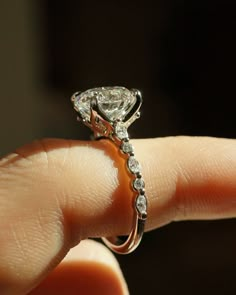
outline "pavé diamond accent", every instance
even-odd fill
[[[139,163],[134,156],[130,156],[128,159],[128,167],[130,171],[134,174],[138,173],[139,171],[140,173],[140,165]]]
[[[139,195],[136,200],[136,207],[140,214],[145,214],[147,210],[147,201],[145,196],[143,195]]]
[[[121,146],[121,150],[125,153],[127,154],[132,153],[133,153],[134,149],[131,143],[129,142],[123,142]]]
[[[133,183],[133,187],[137,190],[139,190],[144,189],[145,185],[145,183],[143,179],[144,178],[136,178]]]
[[[117,123],[115,127],[115,132],[116,136],[120,139],[124,139],[128,137],[128,135],[127,128],[122,124]]]
[[[81,93],[75,97],[74,101],[74,105],[75,109],[79,112],[82,118],[89,122],[90,120],[90,106],[91,100],[95,99],[97,102],[97,106],[100,111],[109,121],[114,122],[118,120],[123,120],[133,107],[136,103],[137,99],[134,93],[123,87],[103,87],[91,89]]]

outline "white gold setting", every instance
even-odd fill
[[[71,99],[75,109],[78,113],[78,120],[83,122],[87,126],[93,130],[95,139],[106,138],[112,140],[126,158],[127,171],[130,175],[130,183],[134,196],[131,204],[134,210],[133,225],[130,233],[125,242],[122,242],[119,237],[103,238],[104,243],[115,252],[121,254],[127,254],[135,250],[141,241],[147,216],[147,200],[145,194],[145,183],[141,173],[141,167],[138,161],[135,157],[133,145],[130,143],[127,129],[140,115],[139,109],[140,109],[142,102],[141,92],[135,89],[129,90],[123,87],[114,86],[116,87],[103,87],[91,89],[84,92],[78,92],[73,95]]]

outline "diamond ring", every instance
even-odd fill
[[[84,92],[76,92],[71,99],[75,109],[78,113],[78,120],[83,122],[87,126],[93,130],[95,139],[104,138],[111,140],[126,157],[127,169],[129,173],[131,186],[133,193],[133,198],[130,203],[133,209],[133,225],[129,235],[124,242],[118,237],[114,237],[102,238],[105,244],[115,252],[121,254],[127,254],[135,250],[141,241],[144,230],[145,222],[147,218],[147,201],[145,193],[145,183],[142,176],[140,164],[136,159],[134,153],[134,148],[130,142],[127,129],[140,115],[139,109],[142,103],[142,99],[140,91],[135,89],[129,90],[123,87],[102,87],[90,89]]]

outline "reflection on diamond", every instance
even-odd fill
[[[133,183],[133,187],[137,190],[139,190],[144,189],[145,185],[143,178],[136,178]]]
[[[130,171],[134,174],[138,173],[139,171],[140,173],[140,165],[139,163],[134,156],[130,156],[132,157],[129,157],[128,162],[128,166]]]
[[[120,124],[117,124],[115,127],[115,132],[116,136],[120,139],[124,139],[128,137],[128,134],[127,129],[124,125]]]
[[[121,146],[121,149],[123,152],[129,154],[127,153],[132,153],[134,150],[132,144],[129,142],[123,142]]]
[[[91,89],[84,92],[75,97],[74,104],[75,108],[86,121],[90,122],[90,103],[93,98],[97,101],[97,106],[100,111],[109,121],[114,122],[118,120],[122,121],[134,106],[137,100],[137,99],[134,93],[123,87],[104,87]]]
[[[145,196],[143,195],[139,195],[136,200],[136,207],[140,214],[145,214],[147,210],[147,201]]]

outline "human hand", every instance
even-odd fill
[[[84,240],[90,237],[110,236],[128,233],[131,227],[132,213],[130,206],[130,191],[126,173],[122,167],[122,159],[117,155],[115,147],[109,141],[85,142],[47,139],[35,142],[19,149],[14,153],[0,160],[0,294],[7,294],[70,294],[128,294],[126,284],[114,256],[103,246],[94,241]],[[136,155],[142,166],[142,170],[146,183],[146,190],[149,203],[146,230],[151,230],[173,221],[191,219],[208,219],[236,217],[236,141],[230,139],[175,137],[140,140],[133,140]],[[80,242],[81,243],[70,251],[66,259],[61,262],[69,250]]]

